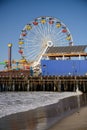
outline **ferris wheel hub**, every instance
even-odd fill
[[[53,46],[53,42],[52,41],[48,41],[47,44],[48,47],[52,47]]]

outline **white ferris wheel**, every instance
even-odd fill
[[[73,45],[73,41],[72,36],[69,30],[65,24],[63,22],[56,18],[52,17],[44,16],[46,17],[39,17],[35,19],[27,24],[25,26],[21,32],[19,42],[19,53],[21,54],[22,58],[26,59],[29,62],[35,63],[32,65],[37,65],[40,61],[42,57],[42,56],[46,51],[48,47],[57,46],[71,46]]]

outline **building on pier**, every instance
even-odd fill
[[[55,76],[60,75],[86,75],[87,73],[87,46],[85,45],[80,45],[78,46],[67,46],[53,47],[53,46],[48,48],[45,54],[44,54],[42,59],[41,62],[42,75],[57,75]]]

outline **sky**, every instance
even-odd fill
[[[74,43],[74,45],[83,45],[83,44],[87,45],[87,0],[0,0],[0,46],[0,62],[1,62],[8,59],[8,43],[12,43],[13,44],[12,51],[12,59],[13,59],[17,60],[21,58],[19,53],[18,52],[18,42],[21,30],[23,29],[26,24],[32,21],[36,18],[42,16],[52,16],[57,18],[61,20],[69,29],[72,35]]]

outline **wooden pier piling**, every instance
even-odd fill
[[[54,91],[58,92],[63,91],[76,91],[77,86],[78,88],[78,89],[82,91],[83,92],[87,92],[87,77],[86,75],[82,76],[61,76],[63,75],[59,76],[29,76],[29,72],[25,72],[17,71],[15,72],[3,72],[1,73],[0,71],[0,92],[7,91]]]

